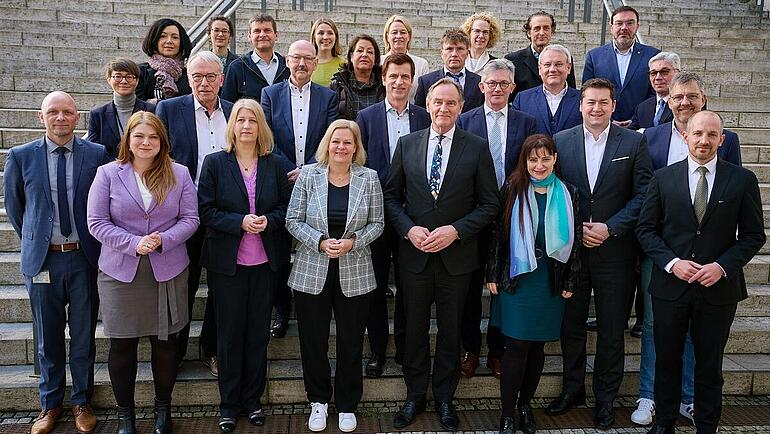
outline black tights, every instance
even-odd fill
[[[512,338],[505,336],[505,350],[502,360],[502,374],[500,384],[502,411],[502,417],[513,417],[517,396],[519,406],[529,404],[537,389],[544,367],[544,342],[526,341]]]
[[[137,350],[139,338],[110,338],[110,348],[108,360],[109,373],[113,391],[117,405],[124,407],[133,407],[137,369]],[[149,336],[151,347],[151,361],[156,399],[163,401],[170,401],[177,374],[177,334],[168,335],[168,341],[159,340],[157,336]]]

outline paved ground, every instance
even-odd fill
[[[720,433],[757,433],[770,434],[770,396],[758,397],[725,397]],[[397,403],[361,403],[358,414],[358,433],[438,433],[440,428],[433,412],[422,413],[407,432],[393,429],[391,422]],[[276,434],[307,433],[306,420],[309,406],[302,404],[265,407],[269,415],[267,425],[259,428],[251,426],[245,418],[239,420],[235,433],[269,433]],[[478,400],[456,400],[460,417],[460,427],[467,433],[496,433],[500,405],[499,400],[482,399]],[[545,400],[538,400],[532,404],[536,407],[535,416],[541,433],[556,433],[573,434],[594,432],[592,421],[592,409],[583,407],[559,417],[549,417],[543,413],[543,407],[547,404]],[[174,432],[178,434],[218,433],[217,424],[218,412],[216,406],[174,407]],[[0,413],[0,434],[26,434],[36,413],[32,412]],[[625,397],[617,402],[615,429],[605,433],[645,433],[647,429],[633,426],[629,419],[634,401]],[[116,429],[115,413],[111,410],[98,410],[100,423],[94,433],[114,433]],[[138,409],[137,428],[139,433],[152,433],[152,408]],[[70,415],[61,419],[56,430],[55,434],[76,433]],[[326,433],[339,433],[336,427],[336,412],[330,408],[329,422]],[[677,433],[691,433],[695,431],[681,418]]]

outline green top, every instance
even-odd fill
[[[311,81],[325,87],[329,87],[333,74],[337,72],[341,64],[345,62],[345,59],[339,56],[337,56],[325,63],[319,63],[311,77]]]

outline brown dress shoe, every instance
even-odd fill
[[[473,353],[465,352],[461,358],[461,376],[464,378],[471,378],[474,376],[479,365],[479,356]]]
[[[487,366],[492,372],[495,378],[500,379],[501,377],[501,360],[500,358],[492,357],[488,357],[487,362]]]
[[[62,415],[63,411],[62,407],[60,406],[55,408],[47,410],[43,410],[35,421],[30,431],[30,434],[47,434],[53,431],[55,426],[56,420]]]
[[[95,429],[97,420],[92,408],[88,403],[84,405],[74,405],[72,408],[72,412],[76,429],[82,433],[90,433]]]

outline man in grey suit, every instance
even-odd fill
[[[408,399],[394,418],[394,427],[401,428],[411,424],[418,413],[425,410],[430,364],[429,329],[432,303],[436,302],[436,313],[439,325],[433,369],[433,393],[440,423],[446,431],[457,430],[458,420],[451,402],[459,380],[460,368],[460,327],[465,299],[472,274],[480,265],[477,235],[496,217],[500,209],[494,165],[486,141],[454,127],[463,105],[462,88],[451,78],[441,78],[429,88],[426,100],[431,119],[431,127],[400,138],[392,160],[384,194],[386,214],[399,237],[399,274],[404,290],[404,306],[406,322],[406,342],[403,369]]]
[[[611,117],[616,105],[614,84],[606,79],[590,79],[582,85],[580,106],[583,119],[583,124],[558,133],[554,137],[560,155],[569,156],[561,162],[562,179],[578,188],[580,200],[580,215],[583,221],[583,246],[581,275],[577,290],[567,303],[563,321],[561,342],[564,368],[562,394],[548,406],[546,412],[550,415],[562,414],[585,401],[586,327],[592,288],[597,313],[598,339],[594,366],[593,389],[596,398],[595,425],[598,429],[609,429],[614,422],[613,403],[623,377],[624,357],[624,331],[627,300],[633,283],[636,254],[634,229],[651,175],[650,162],[644,138],[640,133],[611,124]]]
[[[96,274],[100,245],[88,232],[86,220],[86,205],[88,192],[98,166],[107,162],[108,156],[104,146],[76,138],[73,132],[80,118],[75,102],[67,93],[57,91],[45,96],[38,116],[47,129],[44,137],[10,149],[4,172],[4,199],[9,220],[21,240],[21,269],[29,295],[34,325],[39,340],[37,348],[41,372],[39,387],[42,410],[31,429],[32,434],[44,434],[53,431],[57,419],[61,416],[66,384],[66,362],[65,327],[69,326],[70,345],[69,358],[72,381],[71,400],[75,425],[79,432],[90,432],[95,428],[96,418],[89,404],[93,391],[95,347],[94,335],[98,309]]]

